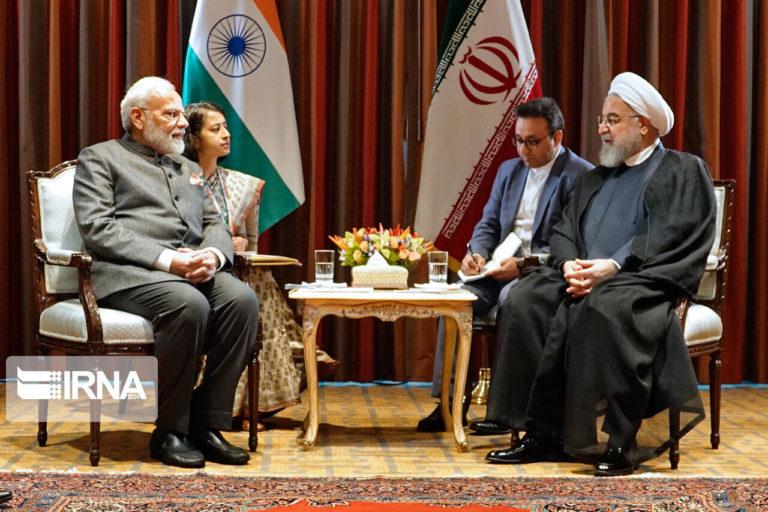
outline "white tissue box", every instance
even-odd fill
[[[352,268],[352,287],[367,287],[393,289],[404,289],[408,288],[408,270],[403,267],[394,265],[384,266],[378,266],[360,265]]]

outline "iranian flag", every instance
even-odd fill
[[[518,0],[472,0],[468,2],[451,2],[450,7],[462,5],[460,12],[448,12],[447,23],[452,25],[449,39],[439,61],[427,120],[415,227],[422,236],[433,241],[438,248],[448,251],[453,259],[460,261],[466,253],[466,245],[489,197],[496,172],[501,162],[517,155],[513,140],[516,105],[542,95],[533,51],[523,12]]]
[[[232,140],[231,153],[221,165],[265,179],[266,183],[260,208],[260,232],[266,230],[304,202],[305,197],[296,121],[287,56],[274,0],[200,0],[196,7],[186,59],[182,97],[185,105],[196,101],[211,101],[224,108]]]

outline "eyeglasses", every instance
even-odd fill
[[[536,148],[541,142],[547,138],[546,136],[538,139],[532,139],[530,138],[525,140],[518,137],[514,137],[514,143],[517,148],[524,146],[532,150]]]
[[[174,125],[178,123],[183,115],[183,111],[179,110],[172,109],[168,109],[161,112],[160,113],[161,116],[168,121],[173,123]],[[136,107],[143,111],[153,111],[155,110],[143,107]]]
[[[597,116],[597,122],[598,128],[604,124],[608,126],[609,130],[622,122],[627,119],[634,118],[638,118],[643,116],[639,115],[629,115],[624,117],[613,114],[609,114],[608,116],[604,116],[600,115]]]

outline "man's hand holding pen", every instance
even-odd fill
[[[462,262],[461,271],[467,275],[476,275],[482,272],[482,269],[486,262],[485,259],[481,255],[473,253],[469,244],[467,244],[467,253]]]

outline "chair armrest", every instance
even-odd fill
[[[687,313],[690,305],[689,299],[685,298],[681,298],[678,302],[675,307],[675,313],[684,331],[687,317]]]
[[[724,251],[720,250],[718,255],[717,256],[717,262],[715,268],[711,270],[718,271],[718,272],[724,269],[726,265],[727,259],[727,255]],[[708,263],[707,267],[709,267],[709,260],[708,258]]]
[[[97,344],[103,347],[103,333],[102,324],[95,296],[93,290],[91,273],[92,257],[84,253],[61,249],[48,249],[43,239],[35,239],[34,244],[35,257],[43,263],[53,265],[77,268],[79,285],[79,298],[85,317],[89,345]]]
[[[41,238],[34,241],[35,255],[38,259],[47,264],[78,268],[90,268],[92,261],[91,256],[81,252],[62,249],[49,249]]]
[[[235,261],[241,260],[243,264],[253,267],[268,266],[302,266],[301,262],[294,258],[278,255],[260,254],[252,251],[235,252]]]
[[[266,268],[280,266],[303,266],[300,262],[294,258],[274,255],[259,254],[253,251],[235,252],[233,268],[235,275],[250,286],[252,286],[251,277],[251,270],[255,268]]]

